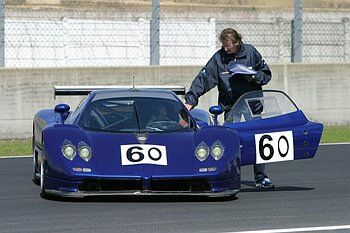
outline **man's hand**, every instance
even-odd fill
[[[179,123],[178,121],[178,125],[179,125],[184,128],[188,127],[189,125],[184,119],[180,119]]]
[[[184,104],[186,108],[190,111],[193,107],[192,105],[186,103]]]

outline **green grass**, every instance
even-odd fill
[[[31,140],[0,140],[0,157],[8,156],[12,156],[31,155],[32,153]],[[323,134],[321,140],[322,143],[333,143],[346,142],[350,142],[350,125],[348,126],[326,126],[324,129]]]
[[[347,126],[328,126],[324,127],[323,134],[321,140],[322,143],[333,143],[346,142],[350,142],[350,127],[349,125]]]
[[[31,140],[20,140],[16,139],[18,140],[0,140],[0,157],[7,156],[16,156],[31,155],[32,153],[32,144]]]

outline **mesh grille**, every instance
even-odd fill
[[[79,186],[79,191],[134,191],[136,190],[141,191],[143,190],[161,192],[211,192],[211,186],[206,179],[154,179],[150,181],[150,186],[143,184],[142,180],[133,179],[131,180],[123,180],[101,179],[84,179]]]

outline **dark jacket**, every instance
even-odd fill
[[[241,95],[247,92],[255,90],[261,90],[263,85],[267,84],[271,78],[271,72],[264,60],[254,46],[247,44],[241,42],[240,49],[236,54],[227,54],[223,48],[216,52],[198,74],[193,81],[189,90],[185,95],[185,102],[195,107],[198,103],[198,98],[216,86],[218,86],[219,95],[218,100],[219,105],[227,112],[231,109],[233,105]],[[228,73],[228,69],[233,63],[238,63],[247,66],[258,72],[253,81],[249,82],[242,76],[236,75],[232,76]]]

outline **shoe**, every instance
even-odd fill
[[[272,189],[274,188],[274,184],[271,182],[269,178],[264,178],[264,179],[256,183],[256,187],[260,189]]]

